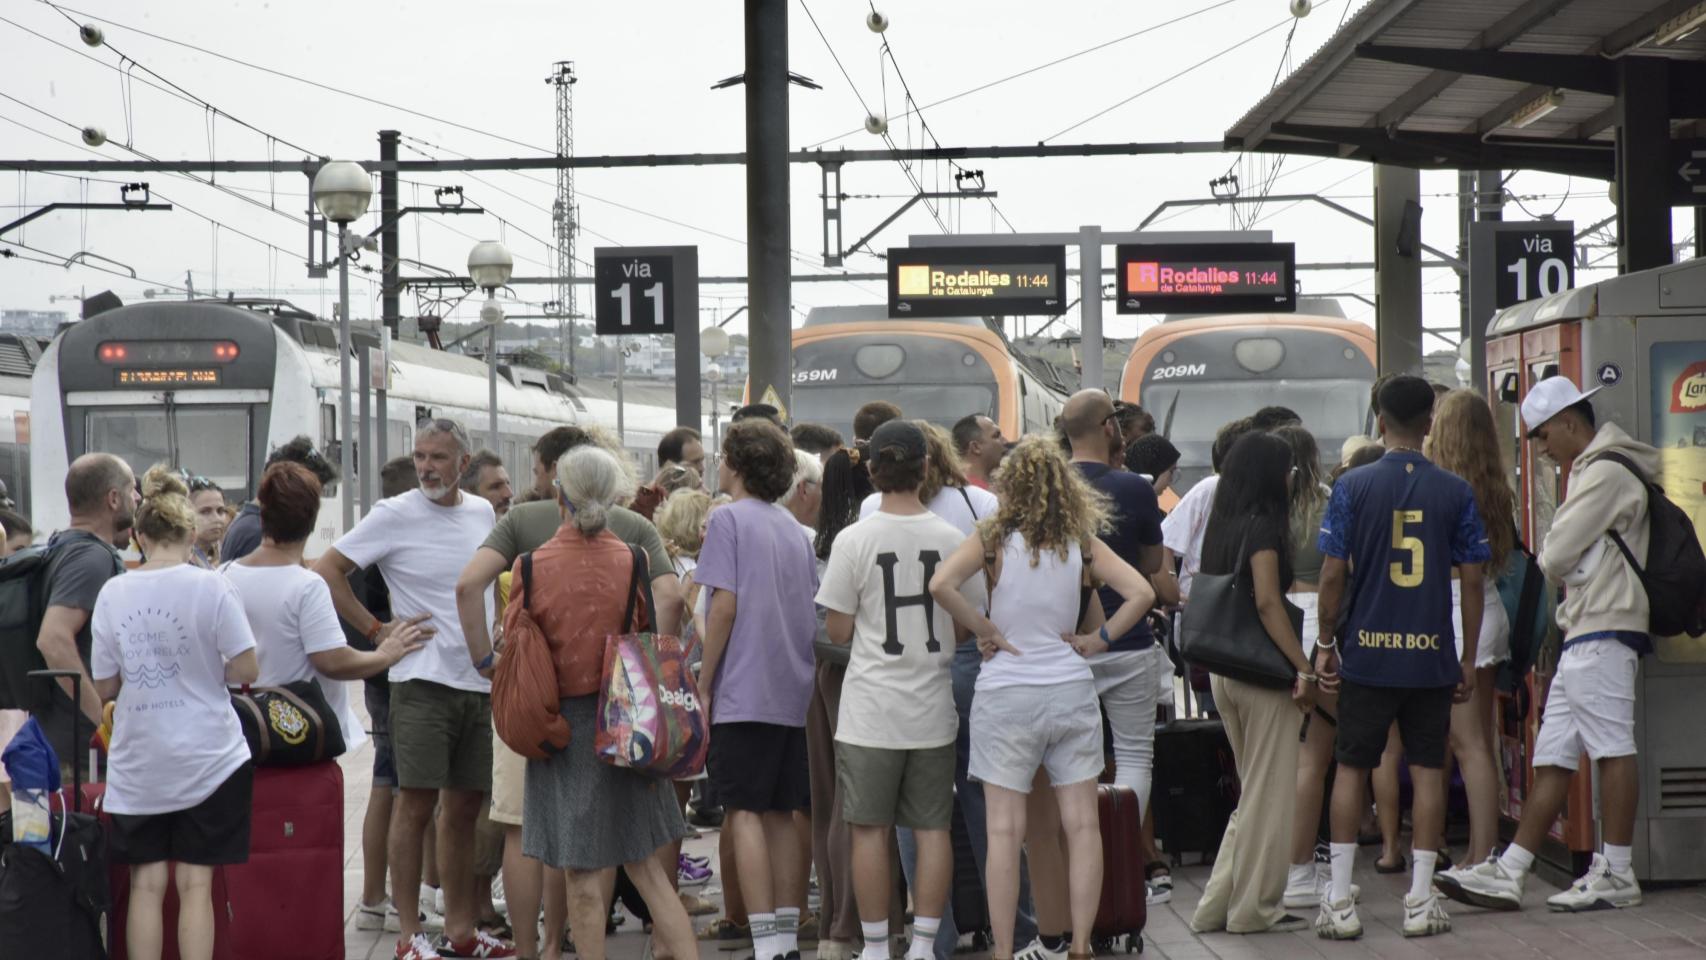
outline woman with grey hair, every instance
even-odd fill
[[[572,731],[568,748],[547,760],[529,760],[526,771],[522,839],[524,854],[568,873],[570,922],[582,960],[604,960],[605,892],[622,866],[651,911],[657,954],[679,958],[697,955],[694,929],[655,851],[689,833],[672,791],[660,789],[657,779],[598,761],[594,751],[598,689],[607,636],[639,629],[651,617],[643,599],[635,605],[634,623],[623,623],[630,590],[644,588],[644,581],[635,582],[636,554],[605,526],[610,508],[634,493],[634,478],[610,452],[594,446],[580,446],[559,458],[555,486],[562,524],[554,538],[518,559],[512,574],[511,604],[522,604],[541,628],[556,668],[561,713]]]

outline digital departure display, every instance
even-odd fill
[[[239,357],[239,348],[236,343],[224,340],[150,340],[146,341],[104,341],[98,345],[96,353],[101,362],[110,365],[131,364],[162,365],[221,364],[234,362]]]
[[[995,246],[989,247],[889,248],[889,315],[897,319],[978,315],[1053,314],[1063,309],[1064,246]]]
[[[116,371],[116,386],[133,386],[158,387],[163,386],[218,386],[221,381],[221,371],[217,368],[192,368],[188,369],[121,369]]]
[[[1117,312],[1131,314],[1184,313],[1292,312],[1296,310],[1295,247],[1289,243],[1201,243],[1193,244],[1127,244],[1117,246]]]

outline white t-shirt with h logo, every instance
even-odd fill
[[[815,601],[826,608],[855,617],[851,656],[842,691],[836,741],[858,746],[891,749],[926,749],[953,743],[959,729],[949,674],[955,647],[953,618],[929,596],[929,578],[966,539],[964,534],[930,512],[905,516],[877,511],[838,534]]]

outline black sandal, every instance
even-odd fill
[[[1166,874],[1170,877],[1170,866],[1166,861],[1157,859],[1148,862],[1145,866],[1145,881],[1152,881],[1159,874]]]

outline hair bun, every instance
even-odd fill
[[[179,474],[163,464],[157,464],[148,470],[142,479],[142,495],[145,500],[152,500],[173,495],[188,497],[189,491],[186,483]]]

